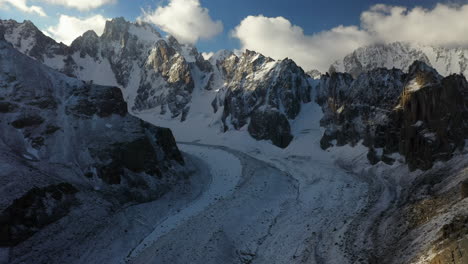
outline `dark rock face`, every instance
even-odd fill
[[[33,127],[41,125],[44,121],[44,120],[41,116],[37,115],[24,115],[26,116],[21,116],[21,117],[17,119],[12,122],[11,123],[12,126],[18,129],[21,129],[27,127]]]
[[[15,80],[8,83],[5,88],[0,89],[0,101],[5,111],[0,112],[0,135],[11,152],[49,167],[56,166],[51,164],[73,164],[74,169],[68,174],[91,175],[91,178],[71,178],[86,186],[91,186],[98,177],[106,183],[98,189],[116,196],[129,193],[121,199],[122,203],[131,202],[133,197],[139,197],[138,201],[151,200],[160,195],[166,187],[156,191],[160,186],[169,186],[178,180],[177,171],[183,171],[184,161],[170,130],[153,126],[128,114],[127,105],[122,96],[121,90],[115,87],[97,86],[67,77],[18,52],[8,44],[0,41],[0,60],[3,71],[0,75],[1,81],[15,75]],[[51,179],[62,178],[66,181],[71,180],[69,175],[55,175]],[[142,184],[131,184],[136,181]],[[120,185],[116,189],[112,185]]]
[[[432,68],[422,62],[416,61],[409,69],[408,75],[399,70],[376,69],[362,74],[355,80],[350,79],[346,74],[334,73],[330,76],[323,76],[319,88],[318,103],[322,105],[325,114],[320,123],[327,128],[321,142],[322,149],[331,146],[331,141],[336,140],[336,145],[355,144],[362,139],[364,144],[370,148],[369,159],[373,164],[379,161],[393,162],[387,154],[398,152],[405,156],[411,169],[430,169],[436,160],[448,160],[456,150],[463,148],[467,137],[468,99],[468,85],[466,79],[461,75],[454,75],[443,78]],[[380,148],[384,151],[379,155],[375,152],[375,148]]]
[[[99,44],[99,37],[94,31],[90,30],[91,31],[86,31],[83,35],[74,40],[70,47],[71,51],[77,51],[80,53],[80,57],[83,58],[87,55],[91,56],[93,58],[98,58]]]
[[[330,141],[335,140],[337,145],[340,146],[350,143],[355,144],[364,138],[366,145],[374,145],[373,138],[379,138],[379,125],[386,123],[387,115],[398,101],[398,97],[402,90],[403,74],[400,70],[392,70],[378,69],[365,74],[361,74],[359,78],[354,81],[348,73],[334,73],[322,77],[319,87],[319,95],[317,99],[318,103],[322,105],[324,110],[324,116],[321,121],[321,125],[327,127],[321,142],[322,149],[331,146]]]
[[[318,104],[322,105],[326,103],[329,103],[331,109],[337,108],[333,105],[341,104],[346,98],[346,94],[351,84],[354,80],[350,74],[344,73],[335,73],[330,74],[322,75],[319,85],[317,87],[317,97],[316,99]],[[331,100],[331,102],[326,101]]]
[[[171,130],[167,128],[159,128],[154,131],[154,132],[158,145],[160,145],[164,152],[166,160],[167,159],[174,160],[183,165],[184,164],[184,160],[178,148],[174,137]]]
[[[292,140],[293,136],[291,135],[289,122],[285,115],[275,109],[260,110],[260,109],[254,112],[251,117],[251,120],[248,127],[249,132],[252,137],[258,140],[271,140],[273,144],[281,148],[286,148]]]
[[[78,118],[91,118],[95,115],[103,118],[111,116],[113,114],[123,116],[127,116],[127,106],[126,102],[122,100],[122,95],[121,90],[115,87],[111,87],[95,86],[87,84],[72,90],[72,94],[76,96],[76,100],[70,100],[68,105],[66,107],[66,113],[71,114]]]
[[[102,151],[94,150],[96,152],[95,157],[104,160],[111,160],[110,164],[98,165],[98,176],[104,180],[107,184],[121,184],[121,178],[125,173],[125,169],[138,173],[144,172],[150,175],[161,177],[161,171],[157,163],[158,157],[156,152],[152,145],[152,142],[147,138],[141,138],[134,141],[111,145],[111,148]]]
[[[60,219],[68,213],[72,205],[76,202],[74,194],[79,191],[69,183],[61,183],[56,185],[52,185],[42,188],[35,187],[21,197],[17,199],[7,208],[0,213],[0,247],[10,247],[15,246],[28,238],[43,227],[51,223]]]
[[[125,205],[151,201],[157,199],[187,178],[187,170],[184,166],[184,160],[169,129],[154,126],[128,114],[126,103],[119,88],[94,85],[64,75],[19,52],[4,41],[0,41],[0,110],[0,179],[12,186],[8,193],[0,196],[0,247],[10,247],[19,248],[60,225],[84,217],[97,211],[101,214],[111,213]]]
[[[468,116],[468,85],[465,78],[459,75],[453,75],[443,79],[441,82],[431,83],[423,88],[413,92],[408,92],[403,95],[401,101],[402,110],[397,110],[403,122],[400,137],[400,153],[406,156],[407,161],[411,168],[419,168],[426,169],[430,168],[435,160],[446,160],[450,158],[455,150],[463,148],[468,134],[468,127],[466,123]]]
[[[296,65],[292,60],[286,59],[282,61],[276,61],[252,51],[246,51],[240,58],[232,54],[217,62],[217,66],[227,85],[225,91],[220,92],[212,105],[216,112],[219,107],[224,107],[222,118],[225,130],[238,129],[248,124],[249,119],[255,115],[256,123],[251,125],[249,131],[256,131],[254,138],[271,139],[275,145],[279,144],[284,147],[292,140],[279,140],[277,136],[271,134],[266,136],[265,132],[273,128],[265,122],[260,122],[260,113],[266,113],[269,118],[278,119],[278,129],[285,129],[284,118],[293,120],[300,113],[302,103],[311,102],[310,93],[311,88],[308,81],[308,77],[301,68]],[[262,107],[275,110],[261,111]],[[287,132],[283,131],[290,136],[288,123]]]
[[[19,106],[13,103],[7,102],[0,102],[0,113],[9,113],[15,111],[18,107]]]

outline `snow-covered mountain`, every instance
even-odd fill
[[[86,32],[72,43],[70,47],[60,44],[47,37],[30,22],[18,23],[10,20],[6,21],[1,21],[0,25],[5,33],[5,39],[11,43],[19,50],[27,55],[37,59],[55,69],[84,81],[92,81],[96,84],[121,87],[130,109],[137,112],[148,109],[158,108],[161,113],[169,111],[172,117],[182,118],[189,108],[191,93],[196,86],[206,86],[210,77],[211,67],[192,46],[180,45],[172,36],[165,39],[149,24],[141,23],[130,23],[121,18],[117,18],[106,22],[104,33],[100,37],[93,31]]]
[[[248,131],[256,139],[272,140],[275,145],[286,147],[292,138],[289,126],[289,120],[293,120],[299,112],[302,104],[311,101],[309,78],[300,67],[290,60],[275,61],[260,54],[248,51],[238,57],[229,51],[220,51],[207,62],[194,46],[180,44],[172,35],[164,39],[150,24],[126,22],[122,17],[107,21],[103,35],[98,37],[94,31],[88,31],[74,41],[70,47],[57,43],[45,36],[30,22],[18,23],[12,20],[0,21],[0,27],[9,41],[20,51],[55,69],[84,81],[91,81],[96,84],[120,87],[131,111],[137,114],[144,111],[182,121],[186,120],[192,105],[192,94],[209,91],[205,96],[212,97],[212,102],[207,103],[214,107],[204,114],[220,118],[223,132],[232,129],[241,129],[244,125],[252,123]],[[269,123],[260,123],[258,118],[249,119],[253,116],[258,117],[263,115],[268,116]],[[282,124],[282,130],[271,129],[278,124]],[[222,116],[216,115],[218,110],[223,112]]]
[[[127,106],[119,88],[88,84],[60,73],[20,53],[4,40],[0,40],[0,194],[0,218],[0,247],[15,246],[49,224],[67,216],[72,211],[90,218],[93,210],[109,210],[130,203],[151,201],[161,196],[187,175],[183,158],[169,129],[157,127],[142,121],[127,112]]]
[[[49,60],[59,55],[65,56],[68,52],[68,47],[62,43],[59,43],[43,34],[31,21],[26,20],[22,23],[17,22],[14,20],[0,20],[0,32],[4,37],[5,40],[13,45],[19,51],[46,64],[53,64]]]
[[[272,140],[273,144],[283,148],[288,146],[293,137],[291,134],[289,120],[294,120],[301,111],[301,104],[311,102],[311,86],[304,71],[291,60],[287,59],[280,61],[276,61],[253,51],[246,50],[240,57],[232,54],[221,59],[217,58],[214,66],[218,69],[225,84],[213,103],[216,111],[221,107],[223,112],[222,117],[225,131],[232,128],[239,129],[248,124],[248,130],[253,137],[260,140]]]
[[[402,42],[396,42],[387,44],[376,44],[359,48],[354,51],[350,54],[346,56],[341,60],[336,61],[330,68],[330,72],[345,72],[349,73],[356,79],[359,74],[379,68],[385,68],[389,69],[396,68],[407,72],[412,63],[417,60],[425,63],[433,67],[441,74],[445,76],[455,73],[461,73],[468,77],[468,49],[458,48],[451,48],[435,47],[418,44]]]
[[[276,61],[253,51],[235,53],[222,49],[206,61],[193,46],[180,44],[174,37],[164,37],[149,24],[128,22],[120,17],[107,22],[102,37],[89,30],[67,47],[42,34],[31,22],[0,21],[0,32],[10,44],[0,41],[0,187],[0,247],[0,262],[23,263],[303,263],[442,263],[465,263],[468,255],[463,253],[467,243],[466,226],[468,215],[467,153],[468,85],[464,75],[444,75],[466,71],[463,49],[437,49],[401,43],[365,47],[348,56],[324,75],[316,71],[305,72],[290,59]],[[149,123],[171,127],[184,153],[180,153],[170,130],[153,126]]]

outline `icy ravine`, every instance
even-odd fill
[[[283,212],[297,203],[298,186],[296,181],[289,175],[278,170],[269,164],[251,157],[238,151],[221,146],[214,146],[192,143],[198,148],[215,148],[229,153],[236,156],[242,163],[242,173],[240,181],[231,195],[218,200],[193,217],[183,225],[179,226],[161,237],[139,255],[129,261],[131,263],[247,263],[261,257],[261,246],[273,235],[272,231],[277,221],[284,216]]]
[[[320,149],[320,135],[324,130],[318,126],[322,114],[315,102],[305,105],[304,112],[298,118],[292,128],[297,138],[286,150],[277,149],[266,142],[251,142],[247,135],[231,134],[229,138],[221,134],[197,131],[196,135],[187,133],[189,128],[177,123],[175,131],[180,139],[199,143],[191,143],[201,146],[216,145],[238,157],[243,165],[243,181],[232,195],[207,208],[184,225],[170,232],[133,260],[133,263],[324,263],[352,263],[349,257],[361,255],[358,248],[347,250],[347,244],[355,239],[359,234],[351,224],[365,208],[374,208],[374,202],[381,194],[383,181],[369,181],[361,176],[362,171],[353,172],[344,169],[337,160],[356,165],[355,160],[361,161],[366,149],[361,147],[353,148],[348,146],[341,148],[334,148],[327,152]],[[358,169],[366,167],[366,164],[357,164]],[[384,210],[386,205],[379,205],[379,210]],[[367,221],[365,226],[373,224]],[[372,192],[373,198],[368,197]]]
[[[210,172],[212,176],[211,181],[207,190],[198,199],[187,205],[187,207],[179,211],[175,214],[168,216],[159,223],[154,231],[153,231],[129,254],[129,260],[138,255],[154,243],[161,237],[182,224],[190,220],[190,218],[203,211],[206,207],[219,200],[231,194],[234,190],[240,179],[242,167],[240,162],[236,157],[229,153],[215,148],[202,147],[194,145],[187,145],[179,143],[179,146],[182,151],[195,156],[203,160],[210,161]]]

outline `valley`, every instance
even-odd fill
[[[275,60],[252,50],[234,51],[222,50],[206,58],[192,45],[180,43],[175,37],[162,34],[147,22],[128,22],[121,17],[106,21],[102,36],[88,30],[69,45],[57,42],[44,34],[31,21],[0,20],[0,193],[0,259],[0,263],[315,263],[363,263],[457,264],[467,259],[468,195],[468,83],[464,75],[466,68],[465,49],[443,49],[401,42],[363,47],[331,65],[329,72],[305,71],[291,59]]]

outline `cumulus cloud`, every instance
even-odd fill
[[[39,0],[42,2],[55,5],[61,5],[63,6],[77,9],[81,11],[84,11],[97,8],[107,4],[115,3],[118,1],[116,0]]]
[[[172,35],[183,43],[195,43],[200,39],[210,39],[223,31],[223,25],[221,21],[213,21],[209,14],[209,10],[201,6],[199,0],[170,0],[167,6],[160,6],[153,10],[142,11],[143,13],[139,19],[148,22],[153,23],[164,31]]]
[[[468,17],[468,5],[448,5],[438,4],[434,9],[426,9],[418,7],[411,9],[400,7],[379,4],[362,13],[360,26],[339,26],[326,31],[311,35],[304,34],[303,29],[290,23],[287,19],[280,17],[271,18],[260,15],[247,17],[233,30],[232,35],[240,40],[243,49],[252,49],[277,59],[291,58],[306,70],[317,69],[323,72],[336,60],[341,58],[355,49],[362,46],[375,43],[402,41],[440,46],[459,46],[468,47],[468,23],[464,23]]]
[[[30,13],[34,13],[40,16],[46,16],[46,14],[43,9],[42,7],[37,6],[33,5],[29,5],[27,4],[27,0],[0,0],[0,8],[6,8],[13,7],[18,9],[23,12]]]
[[[426,9],[419,7],[410,10],[403,7],[397,7],[379,4],[372,7],[361,15],[361,27],[372,34],[376,41],[389,42],[396,40],[411,42],[416,42],[424,44],[442,46],[468,46],[468,5],[459,6],[438,4],[434,9]]]
[[[330,59],[342,57],[351,51],[370,42],[370,37],[367,32],[361,30],[357,27],[353,26],[347,27],[341,26],[313,35],[305,35],[302,28],[291,24],[290,21],[282,17],[270,18],[261,15],[259,16],[250,16],[244,19],[233,31],[233,36],[239,38],[244,49],[251,49],[272,57],[276,59],[290,58],[303,67],[307,69],[311,69],[316,68],[323,71],[327,70],[330,65]]]
[[[57,41],[62,42],[68,45],[74,40],[85,32],[89,30],[94,30],[98,35],[102,35],[105,25],[107,19],[100,15],[96,15],[86,18],[82,19],[75,17],[65,15],[61,15],[58,24],[47,28],[46,33]]]

